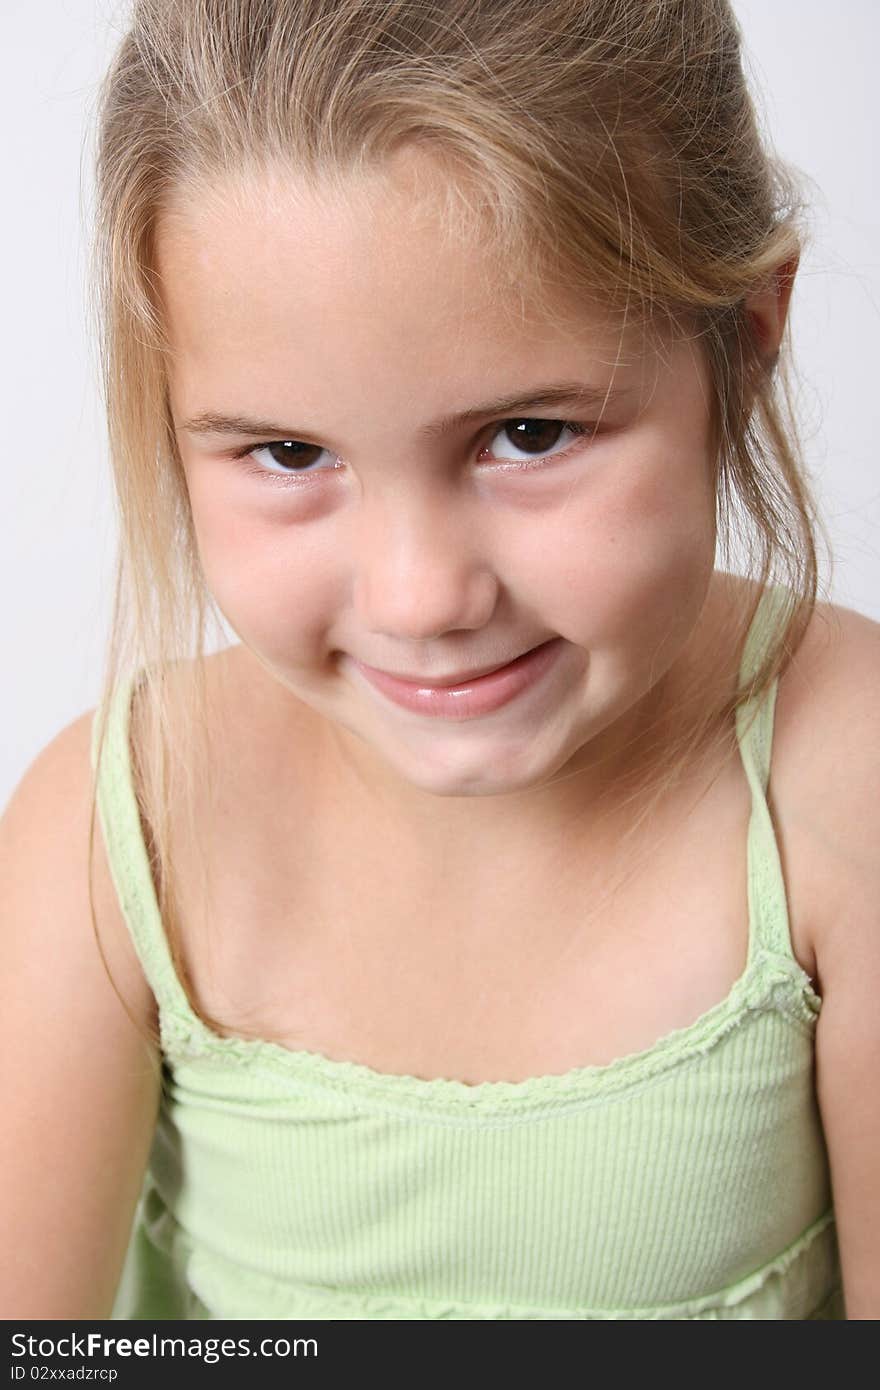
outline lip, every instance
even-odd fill
[[[400,707],[422,714],[457,719],[464,719],[487,713],[499,708],[534,685],[553,664],[563,645],[563,639],[558,637],[542,644],[503,666],[478,676],[470,676],[455,684],[435,685],[403,679],[354,660],[354,664],[371,686]]]
[[[380,668],[373,668],[364,663],[359,663],[363,668],[405,684],[412,685],[419,689],[445,689],[463,687],[471,684],[476,680],[512,665],[535,648],[533,648],[507,663],[496,663],[480,670],[461,672],[452,677],[436,680],[385,671]]]

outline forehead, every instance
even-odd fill
[[[278,168],[231,176],[204,189],[180,187],[158,222],[155,245],[159,289],[174,371],[185,374],[197,391],[202,376],[238,381],[247,362],[258,362],[275,377],[339,380],[342,373],[397,379],[403,390],[442,372],[448,381],[460,375],[463,391],[480,378],[494,382],[502,375],[532,373],[560,358],[598,377],[638,366],[649,351],[644,329],[625,323],[596,300],[579,297],[500,265],[478,216],[467,221],[448,214],[452,203],[448,176],[431,162],[407,154],[381,170],[316,187]]]

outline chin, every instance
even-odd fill
[[[388,764],[400,778],[414,788],[440,798],[466,797],[470,798],[503,796],[543,785],[566,763],[567,752],[557,752],[555,756],[549,750],[543,751],[532,741],[528,746],[477,753],[476,760],[460,757],[445,760],[441,754],[429,759],[422,752],[411,764],[396,757],[386,758]]]

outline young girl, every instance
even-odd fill
[[[880,942],[877,820],[879,625],[818,599],[817,520],[786,405],[786,314],[801,245],[794,183],[762,147],[741,70],[738,29],[726,0],[138,0],[101,94],[96,251],[110,439],[123,538],[117,604],[101,704],[54,739],[23,779],[2,821],[5,977],[18,981],[2,1040],[29,1060],[9,1082],[5,1316],[52,1318],[783,1319],[880,1316]],[[206,656],[206,617],[219,611],[240,641]]]

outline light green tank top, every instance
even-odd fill
[[[98,786],[99,808],[113,881],[140,960],[158,1002],[163,1056],[163,1101],[112,1317],[140,1319],[840,1319],[845,1316],[828,1159],[814,1085],[814,1035],[821,1002],[792,952],[781,863],[766,799],[776,687],[772,686],[750,731],[740,710],[736,730],[753,801],[747,844],[750,933],[747,966],[726,997],[688,1026],[613,1062],[519,1081],[466,1082],[392,1074],[269,1042],[220,1037],[194,1016],[175,972],[159,915],[133,788],[128,743],[132,682],[117,688]],[[765,594],[743,651],[743,671],[751,671],[778,589]]]

